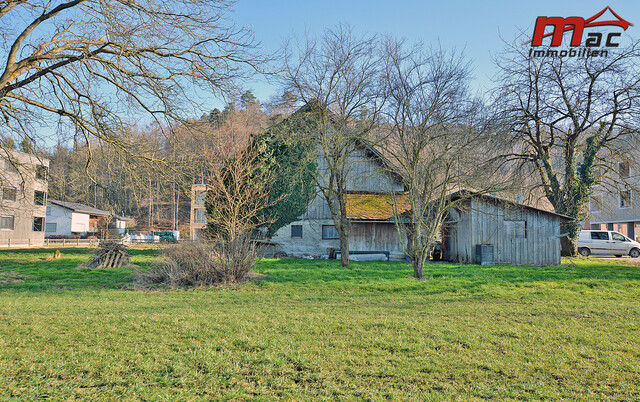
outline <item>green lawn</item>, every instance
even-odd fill
[[[562,267],[461,266],[450,264],[433,264],[424,269],[428,279],[419,282],[410,278],[411,267],[401,263],[356,263],[342,269],[336,261],[262,260],[257,270],[267,275],[261,282],[216,289],[143,291],[133,289],[130,270],[91,270],[75,268],[89,258],[88,249],[63,249],[60,260],[45,261],[54,250],[0,251],[0,399],[15,397],[27,399],[241,399],[434,399],[579,399],[640,400],[640,267],[627,262],[590,259],[575,260]],[[142,267],[156,259],[153,249],[134,250],[133,262]]]

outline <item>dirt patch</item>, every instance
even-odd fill
[[[10,271],[8,272],[0,272],[0,284],[11,283],[20,283],[25,281],[26,277],[25,277],[14,271]]]
[[[267,276],[266,274],[258,273],[251,271],[248,273],[247,274],[247,280],[255,282],[259,282],[266,278]]]

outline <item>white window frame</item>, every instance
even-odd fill
[[[621,178],[626,179],[624,178],[629,178],[631,175],[631,171],[630,164],[627,162],[619,162],[618,165],[618,173],[620,177]],[[624,172],[623,170],[624,167]]]
[[[16,202],[17,200],[17,189],[16,187],[4,186],[2,188],[2,192],[1,201],[12,202]],[[5,190],[7,189],[9,189],[13,190],[14,194],[14,198],[12,199],[5,199]]]
[[[0,228],[0,230],[5,231],[11,231],[15,230],[15,216],[13,215],[2,215],[0,218],[12,218],[12,228]]]
[[[34,190],[34,206],[46,206],[47,204],[47,192],[38,190]],[[37,204],[36,201],[36,193],[43,193],[42,204]]]
[[[293,239],[302,239],[303,237],[304,232],[303,227],[302,225],[291,225],[291,229],[290,237]],[[299,227],[300,229],[300,236],[293,236],[293,228],[295,227]]]
[[[322,239],[325,240],[334,240],[339,239],[339,235],[335,226],[336,225],[322,225]],[[334,232],[335,230],[336,237],[325,237],[325,227],[329,228],[333,228]]]
[[[627,209],[632,207],[632,192],[629,188],[628,190],[621,191],[619,194],[619,208],[622,209]],[[623,193],[626,193],[627,191],[629,195],[628,200],[628,205],[623,205]]]
[[[35,232],[40,233],[40,232],[44,233],[46,230],[46,221],[45,217],[35,216],[34,216],[32,220],[32,232]],[[35,230],[35,220],[37,219],[42,219],[42,226],[41,230]]]
[[[3,168],[5,172],[12,174],[18,174],[19,172],[16,167],[12,164],[10,160],[6,159],[4,159],[4,164]]]

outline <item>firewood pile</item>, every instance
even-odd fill
[[[99,244],[94,256],[87,265],[88,268],[100,269],[107,268],[117,268],[129,265],[131,260],[127,247],[122,243],[114,241],[106,241],[102,240]]]

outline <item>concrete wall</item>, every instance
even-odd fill
[[[640,240],[640,188],[640,173],[635,163],[632,163],[628,170],[629,176],[620,176],[620,166],[619,162],[613,164],[614,168],[607,172],[609,176],[609,182],[607,186],[599,184],[594,187],[593,193],[589,207],[590,211],[590,215],[585,225],[584,229],[591,229],[614,230],[636,239]],[[620,206],[621,191],[630,190],[631,199],[629,205]],[[615,187],[611,182],[618,183]],[[616,158],[610,158],[615,161]]]
[[[36,166],[43,166],[48,167],[49,161],[45,159],[38,159],[36,156],[15,151],[8,155],[4,154],[0,155],[0,216],[14,216],[14,230],[0,229],[0,242],[5,245],[10,239],[13,244],[23,244],[40,245],[44,243],[46,216],[46,206],[35,206],[34,201],[34,191],[41,191],[47,194],[47,180],[36,178]],[[16,201],[11,201],[2,200],[2,188],[16,188]],[[45,218],[42,231],[33,231],[33,225],[35,216]]]
[[[631,190],[631,201],[630,205],[623,207],[620,206],[620,193],[615,191],[605,191],[600,188],[596,188],[590,204],[590,214],[588,223],[584,229],[591,229],[614,230],[619,232],[634,239],[640,239],[640,194],[636,191]]]
[[[600,207],[597,211],[591,210],[590,219],[591,223],[623,222],[640,221],[640,196],[637,192],[631,191],[631,205],[626,207],[620,207],[620,193],[613,191],[609,192],[601,191],[594,192],[594,197],[598,197],[603,201]],[[589,209],[594,209],[593,202]]]
[[[340,249],[339,239],[322,239],[322,225],[335,226],[332,219],[308,219],[306,220],[299,220],[285,226],[276,232],[271,241],[277,244],[276,250],[296,257],[314,256],[319,257],[328,255],[328,248]],[[350,251],[389,251],[391,259],[403,259],[404,255],[395,225],[390,222],[353,222],[350,227]],[[351,256],[351,260],[386,259],[383,255],[368,256],[364,255]],[[291,238],[293,224],[302,226],[302,238]]]
[[[448,224],[444,231],[448,233],[445,240],[445,259],[466,263],[475,263],[475,248],[477,244],[490,244],[494,246],[495,263],[500,264],[546,266],[560,264],[560,217],[540,211],[499,202],[488,202],[483,199],[473,199],[451,214],[450,218],[455,222]],[[514,230],[513,222],[526,222],[526,237],[519,237]]]
[[[293,222],[279,229],[272,238],[271,241],[278,244],[275,250],[285,253],[290,256],[302,257],[307,256],[318,256],[327,255],[327,248],[332,248],[339,249],[339,239],[325,240],[322,239],[322,225],[333,225],[332,219],[304,219]],[[291,238],[291,225],[298,225],[302,226],[302,238]]]

